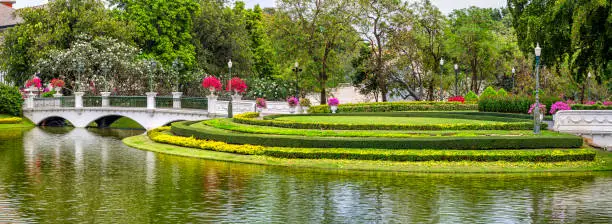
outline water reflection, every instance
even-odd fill
[[[26,132],[0,138],[0,220],[14,220],[44,222],[80,222],[129,223],[164,222],[267,223],[328,223],[333,222],[382,223],[532,223],[563,222],[567,223],[606,222],[612,220],[612,193],[608,190],[612,183],[612,173],[509,174],[505,175],[468,175],[418,174],[298,169],[209,161],[159,154],[132,149],[122,145],[121,137],[138,133],[130,131],[73,129],[33,129]]]

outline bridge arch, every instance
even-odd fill
[[[51,116],[46,117],[38,121],[33,121],[37,126],[50,127],[58,127],[65,126],[67,125],[66,121],[67,122],[71,124],[73,123],[68,119],[64,118],[65,117],[55,115],[51,115]]]

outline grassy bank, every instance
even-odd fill
[[[16,128],[18,129],[31,128],[35,126],[35,124],[30,121],[30,120],[26,118],[22,118],[22,119],[20,122],[11,124],[0,124],[0,129],[7,129]],[[0,119],[7,118],[11,118],[15,116],[12,116],[4,114],[0,114]]]
[[[240,155],[231,153],[217,152],[157,143],[152,141],[145,135],[141,135],[125,138],[123,141],[126,145],[143,150],[175,155],[213,160],[291,167],[333,169],[363,170],[384,171],[419,172],[440,173],[501,173],[524,172],[559,172],[608,171],[612,170],[612,153],[591,149],[596,151],[596,156],[595,161],[553,162],[507,162],[503,161],[491,162],[473,162],[469,161],[451,162],[443,161],[409,162],[375,161],[353,160],[318,159],[286,159],[257,155]]]

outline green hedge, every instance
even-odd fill
[[[584,160],[590,161],[594,160],[596,153],[592,150],[583,149],[573,150],[569,149],[559,150],[492,150],[488,151],[484,150],[387,150],[375,149],[315,148],[295,148],[267,147],[244,145],[235,145],[211,141],[196,140],[190,137],[175,136],[164,132],[165,128],[152,130],[148,134],[151,140],[162,143],[202,149],[207,150],[227,152],[250,155],[262,155],[279,158],[298,159],[326,159],[371,160],[398,161],[475,161],[484,162],[499,161],[518,162],[520,161],[539,162],[579,161]]]
[[[535,99],[533,97],[521,96],[495,96],[491,97],[480,97],[478,104],[478,110],[482,112],[490,112],[513,113],[518,113],[527,114],[531,104],[535,103]],[[547,106],[546,113],[549,114],[550,106],[556,102],[562,100],[558,97],[553,97],[545,96],[540,98],[540,103]]]
[[[396,112],[394,113],[353,113],[333,115],[327,114],[313,114],[307,116],[398,116],[429,117],[458,118],[482,120],[507,121],[504,123],[480,124],[428,124],[424,125],[402,124],[352,124],[330,123],[320,123],[296,122],[281,120],[275,120],[273,119],[282,116],[293,116],[291,115],[277,115],[267,116],[262,120],[254,119],[259,114],[252,113],[237,115],[233,118],[233,122],[254,125],[302,129],[317,129],[340,130],[528,130],[533,128],[533,123],[518,117],[504,116],[500,116],[489,114],[479,114],[475,112]],[[548,126],[542,122],[542,128],[544,129]],[[295,116],[305,116],[303,115],[292,115]]]
[[[455,111],[478,110],[478,104],[463,104],[456,102],[446,102],[424,101],[406,101],[404,102],[381,102],[369,103],[347,104],[339,104],[337,112],[340,113],[367,112],[382,112],[405,111]],[[321,113],[332,113],[328,105],[320,105],[316,106],[313,106],[309,108],[308,112],[312,114]]]
[[[278,158],[299,159],[337,159],[360,160],[410,161],[412,162],[427,161],[470,161],[487,162],[500,161],[517,162],[521,161],[538,162],[583,161],[581,160],[593,161],[597,154],[591,150],[584,149],[572,150],[470,150],[386,150],[364,149],[313,149],[291,148],[272,148],[264,150],[264,155]]]
[[[23,101],[22,96],[18,88],[10,86],[4,84],[0,84],[0,114],[7,114],[15,116],[20,116],[22,113],[22,107]]]
[[[177,122],[172,124],[172,132],[177,135],[224,142],[232,144],[244,144],[285,147],[304,148],[369,148],[392,149],[458,149],[462,150],[469,149],[479,150],[488,149],[526,149],[549,148],[577,148],[582,146],[582,138],[573,135],[557,136],[529,136],[511,137],[501,136],[463,137],[407,138],[365,138],[343,137],[325,137],[272,135],[240,133],[218,129],[207,126],[197,128],[189,126],[195,122]]]
[[[572,110],[612,110],[612,106],[606,106],[602,104],[587,105],[583,104],[573,104],[575,105],[571,105]]]

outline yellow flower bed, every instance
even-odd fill
[[[18,117],[12,117],[10,118],[0,118],[0,124],[16,124],[22,122],[22,118]]]
[[[222,142],[213,141],[196,139],[192,137],[184,137],[171,135],[163,133],[165,131],[169,131],[171,127],[162,127],[149,131],[148,134],[149,138],[156,142],[171,144],[176,145],[193,148],[197,148],[207,150],[240,154],[249,155],[256,155],[263,154],[264,150],[264,146],[244,145],[237,145],[229,144]]]

